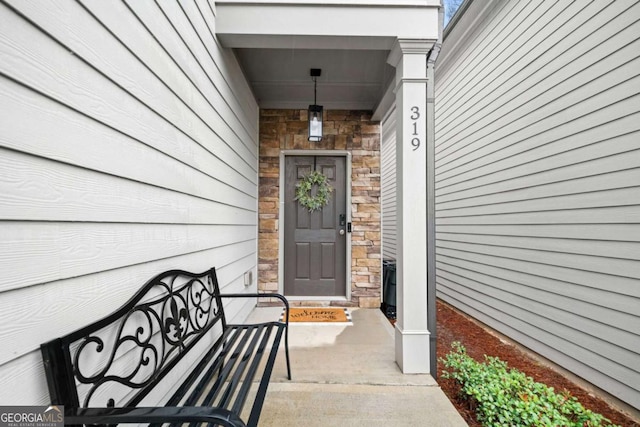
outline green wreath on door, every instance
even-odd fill
[[[299,204],[304,207],[310,212],[316,211],[321,209],[329,203],[329,198],[334,188],[330,185],[326,176],[317,171],[313,171],[302,178],[302,180],[296,184],[296,196],[294,200],[298,201]],[[315,196],[311,196],[311,193],[314,186],[317,186],[317,191]]]

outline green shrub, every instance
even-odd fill
[[[611,426],[610,421],[600,414],[585,409],[569,392],[557,393],[552,388],[537,382],[516,369],[509,369],[507,363],[495,357],[485,356],[485,363],[479,363],[467,355],[465,347],[458,342],[453,342],[451,351],[442,361],[447,370],[443,372],[443,378],[453,378],[460,387],[461,397],[469,402],[471,407],[474,408],[479,422],[486,426],[561,426],[590,427]]]

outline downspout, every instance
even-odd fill
[[[427,57],[427,98],[426,102],[427,114],[427,152],[427,249],[427,327],[430,333],[429,343],[430,351],[430,374],[437,379],[437,327],[436,304],[435,237],[435,111],[435,64],[441,48],[444,18],[444,7],[441,2],[439,10],[438,23],[438,39],[431,49]]]

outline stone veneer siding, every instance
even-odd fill
[[[375,308],[380,306],[381,280],[381,215],[380,192],[380,122],[371,121],[371,112],[361,111],[324,110],[323,139],[321,143],[310,143],[307,139],[307,110],[266,110],[260,111],[259,214],[259,266],[258,289],[262,292],[278,291],[279,233],[278,227],[279,207],[279,175],[281,150],[346,150],[352,154],[351,197],[352,228],[351,239],[352,248],[351,271],[351,301],[294,301],[291,305],[330,305]]]

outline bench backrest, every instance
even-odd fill
[[[167,271],[151,279],[123,306],[107,317],[77,331],[42,345],[41,349],[52,403],[74,407],[136,406],[162,379],[214,326],[221,331],[226,327],[215,268],[200,274],[195,274],[179,270]]]

